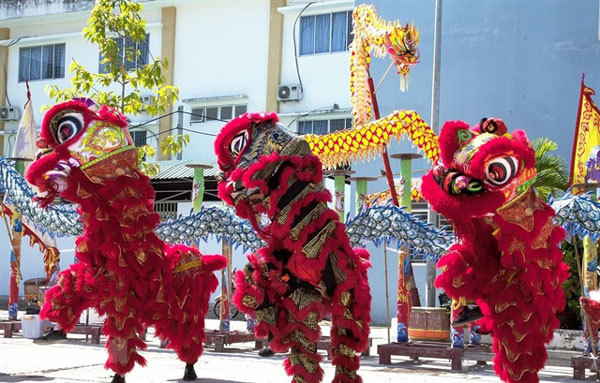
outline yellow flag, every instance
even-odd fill
[[[580,98],[574,140],[571,165],[570,185],[574,186],[586,183],[600,183],[600,111],[591,97],[595,93],[593,89],[585,86],[582,79]]]

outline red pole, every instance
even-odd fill
[[[21,215],[19,211],[14,211],[11,223],[11,247],[9,295],[8,309],[9,313],[9,319],[13,320],[17,319],[19,292],[19,285],[21,277],[20,272],[21,248],[21,240],[22,232]]]
[[[393,179],[393,175],[387,151],[387,146],[384,146],[382,152],[382,156],[384,164],[388,186],[390,190],[392,201],[395,206],[399,206],[398,198],[395,186]],[[368,83],[372,102],[373,112],[375,120],[379,120],[381,118],[380,115],[377,99],[375,94],[373,81],[369,74]]]
[[[408,329],[411,307],[411,296],[410,285],[412,277],[412,272],[406,273],[404,263],[405,258],[408,254],[404,246],[399,254],[398,277],[397,312],[397,342],[408,342]],[[393,204],[399,207],[399,202],[386,146],[382,151],[382,156],[389,188]],[[373,115],[376,121],[381,118],[372,78],[369,73],[368,82],[373,110]],[[411,187],[411,180],[407,179],[405,187]]]

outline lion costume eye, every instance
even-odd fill
[[[232,140],[229,146],[229,148],[233,161],[245,150],[247,145],[249,141],[249,134],[247,130],[244,130],[236,135]]]
[[[83,126],[83,118],[81,114],[77,113],[67,113],[58,121],[56,133],[56,138],[58,143],[61,144],[67,141],[75,136],[82,130]]]
[[[509,182],[516,174],[518,170],[518,164],[517,160],[513,157],[509,156],[502,157],[496,158],[489,162],[486,168],[486,177],[487,181],[494,185],[501,186]]]

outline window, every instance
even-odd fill
[[[161,221],[165,221],[168,219],[177,219],[177,202],[168,202],[165,201],[161,202],[154,202],[154,211],[160,215]]]
[[[423,222],[429,222],[430,212],[429,207],[427,202],[412,202],[411,207],[412,211],[411,214]],[[419,254],[416,253],[414,248],[411,246],[409,249],[409,253],[413,261],[424,262],[423,254],[419,253]],[[404,187],[411,187],[409,182],[405,182]]]
[[[341,118],[343,119],[320,120],[298,121],[298,134],[311,134],[322,135],[340,130],[352,128],[352,118]]]
[[[190,121],[193,122],[204,122],[218,120],[230,120],[234,117],[236,117],[246,113],[247,109],[247,105],[225,105],[223,106],[200,107],[192,108],[191,113],[192,113]]]
[[[130,134],[134,143],[135,147],[139,147],[143,146],[147,144],[147,133],[149,133],[145,130],[139,130],[137,131],[131,131]]]
[[[147,64],[149,60],[149,34],[146,34],[145,39],[135,44],[130,38],[115,38],[118,48],[118,54],[122,63],[128,71]],[[100,53],[99,63],[99,72],[104,74],[108,72],[106,63],[101,62],[104,58]],[[136,51],[139,50],[140,54],[136,56]],[[123,48],[125,45],[125,52]]]
[[[339,12],[326,14],[300,17],[300,38],[299,42],[300,48],[300,55],[307,55],[342,51],[346,51],[353,39],[352,30],[352,11]]]
[[[45,79],[64,78],[65,56],[65,44],[56,44],[54,45],[49,45],[21,48],[19,51],[19,82]]]

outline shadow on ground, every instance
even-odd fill
[[[9,383],[16,382],[37,382],[50,381],[55,379],[50,377],[35,375],[10,375],[0,374],[0,382],[5,382]]]
[[[229,380],[214,379],[208,378],[203,378],[201,377],[196,380],[196,382],[203,383],[252,383],[250,382],[237,381]],[[185,382],[181,379],[171,379],[173,380],[168,380],[168,382]]]

